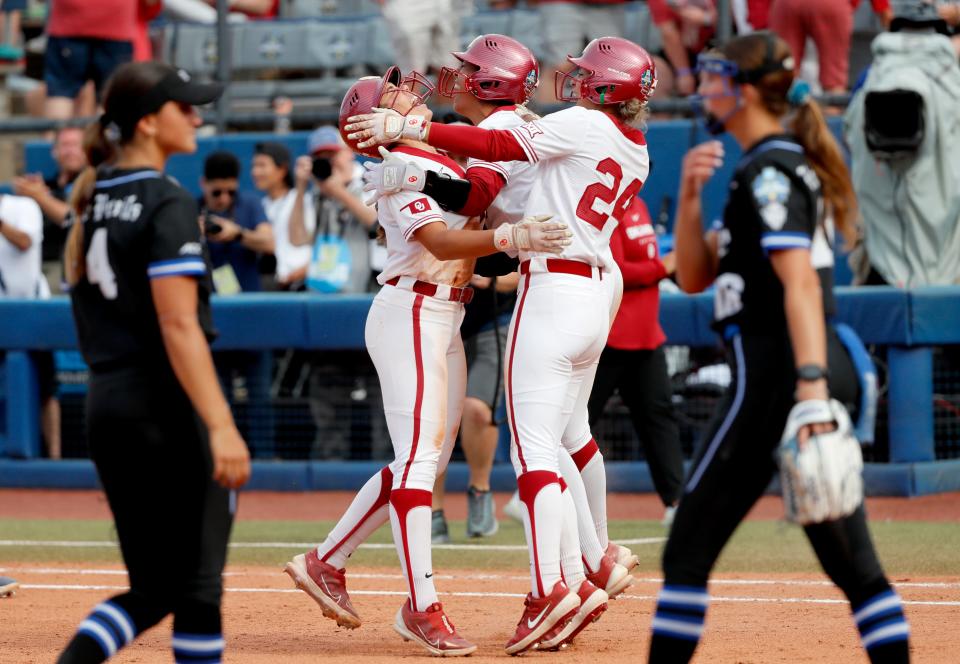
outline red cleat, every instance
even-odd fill
[[[606,592],[598,588],[588,580],[584,580],[577,591],[577,595],[580,601],[580,606],[574,617],[561,628],[554,627],[538,645],[538,649],[549,650],[557,650],[572,642],[575,637],[591,623],[597,621],[602,613],[607,609],[608,596]]]
[[[577,594],[569,590],[564,582],[558,581],[549,595],[542,598],[534,598],[530,592],[525,599],[524,610],[514,635],[504,648],[509,655],[519,655],[536,646],[549,631],[558,626],[562,627],[575,615],[580,605],[580,600]]]
[[[316,549],[304,554],[299,554],[286,564],[283,571],[291,577],[297,588],[303,590],[318,603],[325,617],[335,620],[339,626],[353,629],[360,626],[361,620],[351,601],[346,589],[345,570],[337,570],[332,566],[318,559]]]
[[[423,612],[413,612],[408,598],[395,616],[394,630],[407,641],[414,641],[434,655],[441,656],[464,656],[473,653],[478,647],[459,635],[445,614],[439,602],[434,603]]]
[[[601,557],[600,568],[595,572],[589,572],[585,575],[591,583],[601,589],[605,590],[611,600],[632,584],[634,580],[625,567],[617,563],[610,554]]]

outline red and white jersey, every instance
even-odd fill
[[[548,115],[510,130],[535,168],[535,179],[524,209],[524,215],[551,214],[568,225],[574,235],[572,244],[563,252],[562,257],[606,268],[610,263],[609,239],[619,219],[640,190],[649,173],[649,159],[645,139],[640,131],[616,120],[604,112],[575,106]],[[538,254],[521,252],[521,261]]]
[[[474,168],[485,168],[500,174],[504,179],[504,186],[486,211],[486,228],[495,228],[504,223],[515,223],[524,217],[524,211],[535,177],[536,169],[534,164],[526,161],[492,162],[471,158],[467,165],[467,170]],[[525,121],[516,113],[517,106],[499,107],[476,126],[486,129],[509,129],[521,126]]]
[[[440,261],[415,239],[414,232],[429,223],[443,222],[451,229],[462,229],[469,217],[442,210],[434,199],[420,192],[402,191],[379,199],[377,206],[378,220],[386,235],[387,255],[385,267],[376,280],[382,285],[394,277],[405,276],[432,283],[454,285],[457,277],[473,259]],[[417,164],[425,170],[431,170],[450,177],[463,179],[466,175],[459,165],[448,157],[410,146],[401,145],[391,148],[393,154],[401,154],[409,161]]]

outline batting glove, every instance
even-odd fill
[[[494,232],[494,244],[498,251],[509,252],[523,251],[541,253],[561,254],[565,248],[571,244],[573,234],[568,229],[567,225],[561,222],[548,222],[553,216],[548,214],[529,216],[514,224],[501,224]]]
[[[426,134],[427,121],[424,117],[416,115],[404,116],[392,109],[378,108],[373,108],[371,113],[349,117],[345,130],[349,132],[348,139],[358,141],[358,147],[362,149],[386,143],[392,143],[402,139],[409,139],[423,142]]]
[[[406,161],[393,155],[384,146],[379,146],[379,151],[383,160],[379,162],[368,161],[364,163],[365,171],[363,175],[364,186],[362,190],[370,195],[365,200],[366,205],[371,205],[384,196],[396,193],[403,190],[419,192],[423,190],[425,182],[425,171],[415,163]]]

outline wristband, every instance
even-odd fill
[[[797,380],[805,382],[814,382],[823,379],[827,379],[829,375],[827,368],[814,364],[806,364],[796,368]]]

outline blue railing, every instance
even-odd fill
[[[868,465],[867,478],[871,493],[908,495],[960,489],[960,460],[936,461],[934,443],[932,346],[960,343],[960,286],[906,290],[887,288],[838,289],[838,318],[852,326],[867,344],[887,346],[889,397],[888,401],[889,463]],[[214,321],[221,334],[213,347],[220,350],[297,348],[327,350],[362,349],[364,324],[372,296],[262,295],[214,298]],[[5,350],[6,433],[0,437],[0,485],[31,485],[30,476],[21,474],[32,463],[41,455],[36,372],[28,351],[76,348],[76,338],[68,301],[62,297],[44,301],[0,300],[0,350]],[[353,480],[364,478],[369,464],[289,463],[262,463],[255,485],[267,488],[347,488]],[[713,309],[710,296],[663,295],[660,318],[671,345],[712,346],[718,341],[709,327]],[[620,472],[612,468],[611,487],[636,491],[649,486],[645,463],[623,463]],[[70,484],[91,485],[95,480],[88,462],[61,462],[61,468],[78,469],[80,479],[72,471],[60,481]],[[499,469],[508,478],[510,468]],[[24,460],[13,463],[2,458]],[[257,322],[270,321],[269,327]]]

